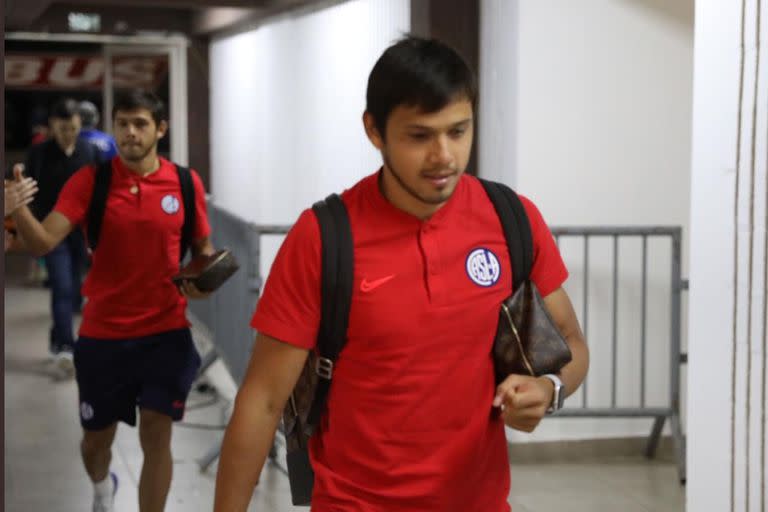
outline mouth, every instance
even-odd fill
[[[452,171],[447,173],[444,172],[438,173],[423,174],[422,176],[428,181],[437,187],[442,187],[448,184],[449,180],[457,174]]]

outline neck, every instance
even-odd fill
[[[159,159],[156,152],[152,152],[142,159],[137,161],[128,161],[120,157],[122,162],[128,169],[142,177],[154,173],[159,169],[160,165]]]

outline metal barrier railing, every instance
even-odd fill
[[[611,398],[609,407],[590,407],[587,381],[581,389],[582,403],[580,407],[570,405],[558,413],[558,417],[595,417],[654,418],[654,423],[646,445],[646,456],[654,457],[665,421],[670,420],[673,442],[681,481],[685,480],[684,438],[680,421],[680,365],[686,362],[681,350],[681,294],[688,284],[681,276],[681,248],[682,230],[678,227],[554,227],[552,232],[559,244],[566,236],[583,239],[583,279],[581,321],[586,337],[589,342],[590,240],[607,237],[613,240],[612,309],[612,339]],[[230,280],[208,301],[191,301],[190,311],[197,321],[202,322],[214,336],[216,354],[210,354],[203,360],[208,366],[216,356],[221,357],[237,383],[241,382],[246,370],[255,332],[248,325],[263,283],[263,278],[259,268],[262,252],[262,237],[266,235],[285,235],[291,227],[286,225],[258,225],[246,222],[211,204],[209,210],[215,247],[228,247],[243,265],[246,276]],[[617,371],[619,268],[619,240],[628,237],[640,238],[642,245],[642,300],[641,319],[640,396],[639,405],[632,407],[620,407],[616,401],[619,378]],[[647,365],[646,361],[647,333],[648,238],[663,237],[671,239],[671,267],[669,347],[670,361],[670,387],[668,403],[660,407],[649,407],[646,402]],[[219,455],[217,445],[199,462],[204,470]]]
[[[582,239],[583,248],[583,272],[580,320],[586,339],[590,341],[589,327],[590,311],[590,241],[596,238],[609,238],[612,242],[612,252],[611,347],[611,393],[610,406],[604,407],[589,406],[588,383],[584,382],[581,389],[581,407],[568,407],[557,413],[558,417],[596,417],[633,418],[644,417],[653,418],[654,422],[646,445],[645,456],[654,457],[665,421],[669,418],[680,482],[685,482],[686,477],[685,454],[685,440],[680,419],[681,395],[680,366],[688,361],[681,348],[681,301],[683,291],[688,288],[687,280],[682,279],[682,227],[653,226],[649,227],[555,227],[551,230],[558,244],[566,237]],[[632,407],[617,405],[618,375],[617,357],[619,342],[618,330],[619,280],[619,242],[628,238],[639,239],[641,244],[640,314],[640,355],[639,359],[640,387],[639,405]],[[667,404],[660,407],[648,407],[646,399],[646,386],[648,374],[647,355],[647,316],[649,271],[648,242],[652,238],[665,238],[670,241],[669,330],[669,391]]]
[[[189,312],[194,324],[202,326],[211,336],[215,347],[208,353],[203,355],[200,374],[204,373],[217,359],[221,359],[238,385],[242,382],[246,372],[256,332],[250,327],[250,320],[263,284],[263,278],[259,268],[262,250],[262,236],[271,234],[284,236],[291,227],[276,225],[272,226],[250,223],[216,206],[208,201],[209,222],[212,229],[212,242],[216,248],[228,248],[242,266],[233,279],[228,280],[210,299],[203,301],[189,301]],[[220,441],[217,441],[198,461],[201,470],[207,469],[216,459],[220,452]]]

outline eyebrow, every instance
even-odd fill
[[[116,116],[114,121],[121,121],[138,122],[140,121],[149,122],[149,119],[144,117],[138,116]]]
[[[432,127],[418,124],[411,124],[406,126],[406,129],[413,130],[422,130],[426,131],[431,132],[437,131],[437,129]],[[449,125],[449,129],[460,127],[468,124],[472,122],[472,118],[467,118],[460,121]]]

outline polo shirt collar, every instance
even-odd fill
[[[383,167],[366,179],[364,185],[364,192],[371,200],[376,211],[388,217],[393,221],[411,224],[417,227],[427,224],[437,226],[442,224],[448,220],[451,216],[456,204],[461,201],[459,197],[465,193],[467,176],[464,172],[460,177],[453,193],[446,203],[434,214],[426,220],[422,220],[394,206],[382,193],[379,184],[383,171]]]
[[[144,177],[140,176],[126,166],[120,157],[116,155],[113,159],[112,163],[113,169],[121,179],[128,179],[146,181],[154,181],[158,179],[162,179],[172,166],[169,161],[162,157],[158,157],[160,166],[157,171]]]

